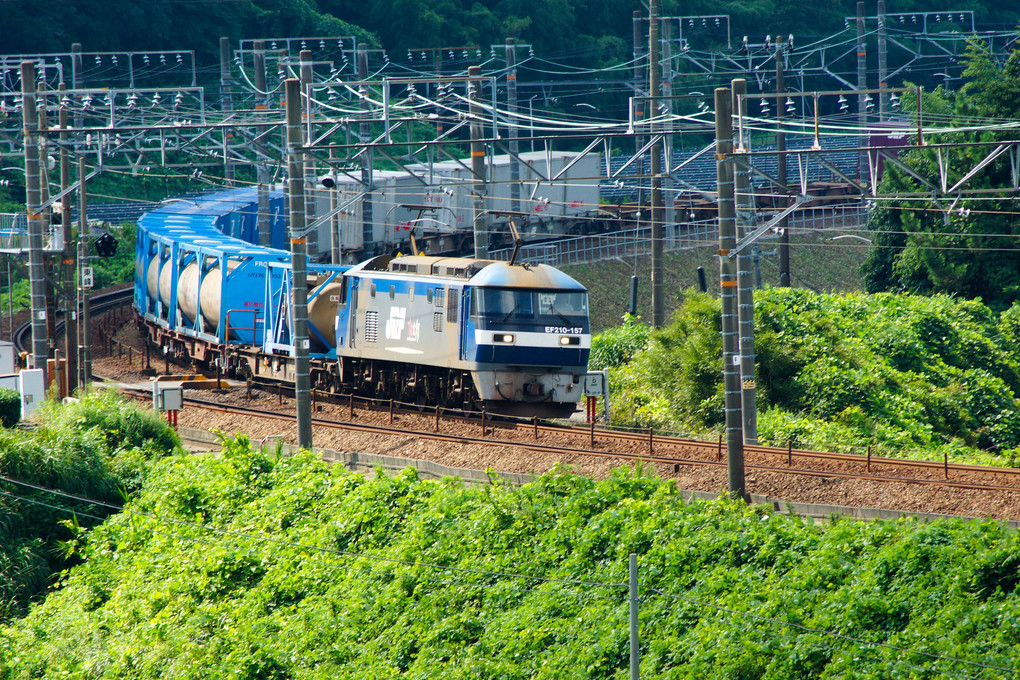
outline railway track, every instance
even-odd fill
[[[351,398],[344,408],[347,417],[313,417],[312,426],[395,437],[409,437],[460,445],[499,446],[561,458],[572,456],[607,458],[616,461],[663,465],[677,473],[684,467],[725,468],[727,463],[720,443],[648,433],[622,432],[610,429],[522,422],[440,410],[428,412],[383,402]],[[770,473],[832,479],[862,480],[871,482],[908,484],[988,491],[1020,491],[1020,469],[888,458],[763,446],[747,446],[745,450],[745,470],[749,473]],[[239,417],[295,422],[295,415],[284,411],[227,404],[211,399],[187,396],[185,405]],[[133,396],[145,400],[151,400],[151,393],[135,389]]]
[[[535,420],[529,422],[470,413],[348,396],[337,399],[313,392],[313,399],[320,404],[330,402],[348,411],[346,418],[313,418],[313,426],[390,436],[412,437],[455,444],[502,446],[555,457],[584,456],[664,465],[676,472],[688,467],[725,468],[727,464],[722,440],[708,441],[647,432],[622,431],[591,426],[567,426]],[[990,491],[1020,491],[1020,469],[961,464],[948,461],[926,461],[880,457],[869,455],[814,451],[788,447],[744,446],[745,470],[750,473],[771,473],[820,478],[858,480]],[[277,410],[257,409],[189,395],[185,400],[187,405],[230,415],[293,422],[296,416],[281,403]],[[119,308],[132,299],[131,288],[95,295],[91,309],[96,316]],[[16,329],[15,345],[30,337],[30,323]],[[129,395],[147,402],[152,399],[149,390],[125,390]],[[269,394],[279,393],[281,401],[288,390],[257,384]],[[368,412],[374,415],[371,422],[360,422]],[[395,417],[402,419],[399,425],[392,424]]]
[[[97,317],[110,311],[121,307],[133,299],[133,288],[125,288],[120,290],[106,291],[94,294],[90,299],[90,314]],[[12,338],[13,344],[18,352],[30,351],[31,337],[31,321],[16,328]],[[62,319],[53,324],[55,333],[60,334],[64,328],[64,323]]]

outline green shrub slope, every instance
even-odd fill
[[[981,303],[945,296],[926,297],[895,294],[819,294],[804,290],[774,288],[755,292],[755,316],[760,438],[764,443],[862,451],[869,446],[884,454],[915,453],[1015,462],[1020,443],[1020,356],[1016,339],[1020,338],[1020,306],[997,316]],[[613,403],[616,422],[684,432],[708,432],[724,420],[719,300],[692,291],[673,317],[670,325],[651,333],[642,349],[634,350],[636,334],[625,325],[594,338],[592,367],[612,366]]]
[[[22,621],[0,632],[0,676],[7,678],[443,678],[447,679],[626,678],[628,663],[627,555],[640,555],[642,675],[646,679],[947,677],[996,678],[1019,668],[1014,651],[1020,637],[1017,558],[1020,538],[992,523],[861,523],[838,521],[826,528],[730,502],[682,502],[673,485],[622,468],[602,482],[553,472],[520,489],[419,481],[411,471],[372,481],[304,455],[280,460],[253,451],[246,440],[226,441],[222,458],[169,458],[156,463],[143,492],[120,514],[82,539],[83,564],[70,572],[59,589]]]
[[[67,541],[73,537],[75,528],[91,526],[111,514],[108,505],[120,506],[125,495],[136,491],[142,483],[146,461],[170,451],[176,444],[175,434],[152,413],[144,413],[109,393],[89,395],[70,406],[45,405],[38,414],[36,430],[0,430],[0,621],[25,613],[28,604],[43,594],[57,573],[76,561],[67,554]]]

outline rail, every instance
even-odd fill
[[[664,465],[677,472],[684,467],[727,467],[722,441],[707,441],[655,434],[651,429],[645,432],[622,432],[589,426],[574,426],[531,420],[494,417],[490,414],[398,403],[392,400],[377,400],[349,395],[340,401],[334,418],[317,417],[312,419],[314,426],[450,442],[515,448],[545,454],[590,456]],[[948,458],[941,461],[924,461],[795,449],[791,447],[747,446],[745,450],[745,470],[814,477],[914,484],[989,491],[1020,491],[1020,469],[949,463]],[[294,421],[296,416],[283,403],[283,387],[278,392],[281,410],[230,405],[189,396],[185,402],[194,406],[224,413]],[[365,411],[377,414],[376,423],[365,417]],[[475,434],[465,434],[464,425],[478,429]],[[138,390],[139,398],[150,398],[151,394]]]
[[[125,306],[133,300],[134,289],[129,287],[122,289],[94,294],[90,299],[90,314],[97,315]],[[15,329],[12,340],[18,353],[28,351],[28,346],[31,342],[31,321]],[[58,321],[54,326],[54,333],[60,333],[63,329],[63,321]]]

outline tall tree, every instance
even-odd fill
[[[939,201],[907,200],[885,203],[875,213],[870,224],[877,247],[862,268],[869,290],[904,290],[923,293],[942,292],[982,299],[994,307],[1005,308],[1020,298],[1020,252],[1014,248],[1020,229],[1016,216],[1020,203],[1014,197],[1002,197],[1002,189],[1014,183],[1008,153],[981,168],[962,188],[966,190],[1000,189],[996,194],[949,197]],[[922,109],[929,120],[944,116],[952,130],[929,138],[928,143],[990,142],[1015,138],[1015,132],[988,129],[1013,118],[1020,107],[1020,51],[1012,52],[1003,67],[998,67],[986,45],[975,41],[967,50],[966,84],[956,93],[948,93],[939,88],[922,99]],[[938,187],[940,162],[947,169],[950,187],[975,168],[993,148],[986,145],[937,150],[926,147],[905,153],[902,159],[918,175]],[[895,168],[888,169],[883,180],[882,193],[925,192],[919,180]]]

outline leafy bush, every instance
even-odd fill
[[[0,388],[0,425],[6,428],[14,427],[20,420],[21,414],[21,396],[19,391],[8,388]]]
[[[644,348],[647,343],[650,332],[650,327],[640,322],[639,319],[626,314],[622,325],[607,330],[593,337],[589,362],[589,370],[598,370],[615,367],[630,361],[636,351]]]
[[[784,446],[791,438],[803,447],[858,450],[871,446],[885,455],[913,451],[925,457],[947,453],[984,459],[982,452],[999,453],[1009,462],[1020,445],[1020,304],[998,317],[979,302],[943,296],[926,297],[888,294],[823,295],[797,289],[764,289],[755,295],[759,440]],[[635,352],[631,361],[613,370],[614,422],[685,432],[710,432],[722,422],[722,379],[719,302],[691,293],[667,327],[651,332],[646,347]]]
[[[79,403],[63,406],[47,402],[40,411],[44,423],[32,431],[0,430],[0,541],[0,621],[20,614],[50,586],[54,575],[76,561],[67,551],[79,529],[100,522],[122,503],[126,494],[139,489],[147,461],[174,450],[177,439],[170,429],[110,391],[88,395]]]
[[[412,470],[370,480],[304,454],[282,460],[253,450],[245,439],[226,439],[222,458],[175,457],[158,461],[145,490],[121,513],[82,539],[83,561],[64,578],[62,587],[26,618],[0,631],[0,676],[14,680],[33,677],[174,678],[504,678],[625,678],[628,664],[627,554],[637,553],[640,573],[642,678],[777,679],[822,677],[958,677],[1002,677],[1017,670],[1020,611],[1015,558],[1020,549],[1018,534],[991,522],[833,522],[826,527],[728,501],[684,503],[673,485],[625,468],[598,482],[556,470],[521,488],[420,481]]]

